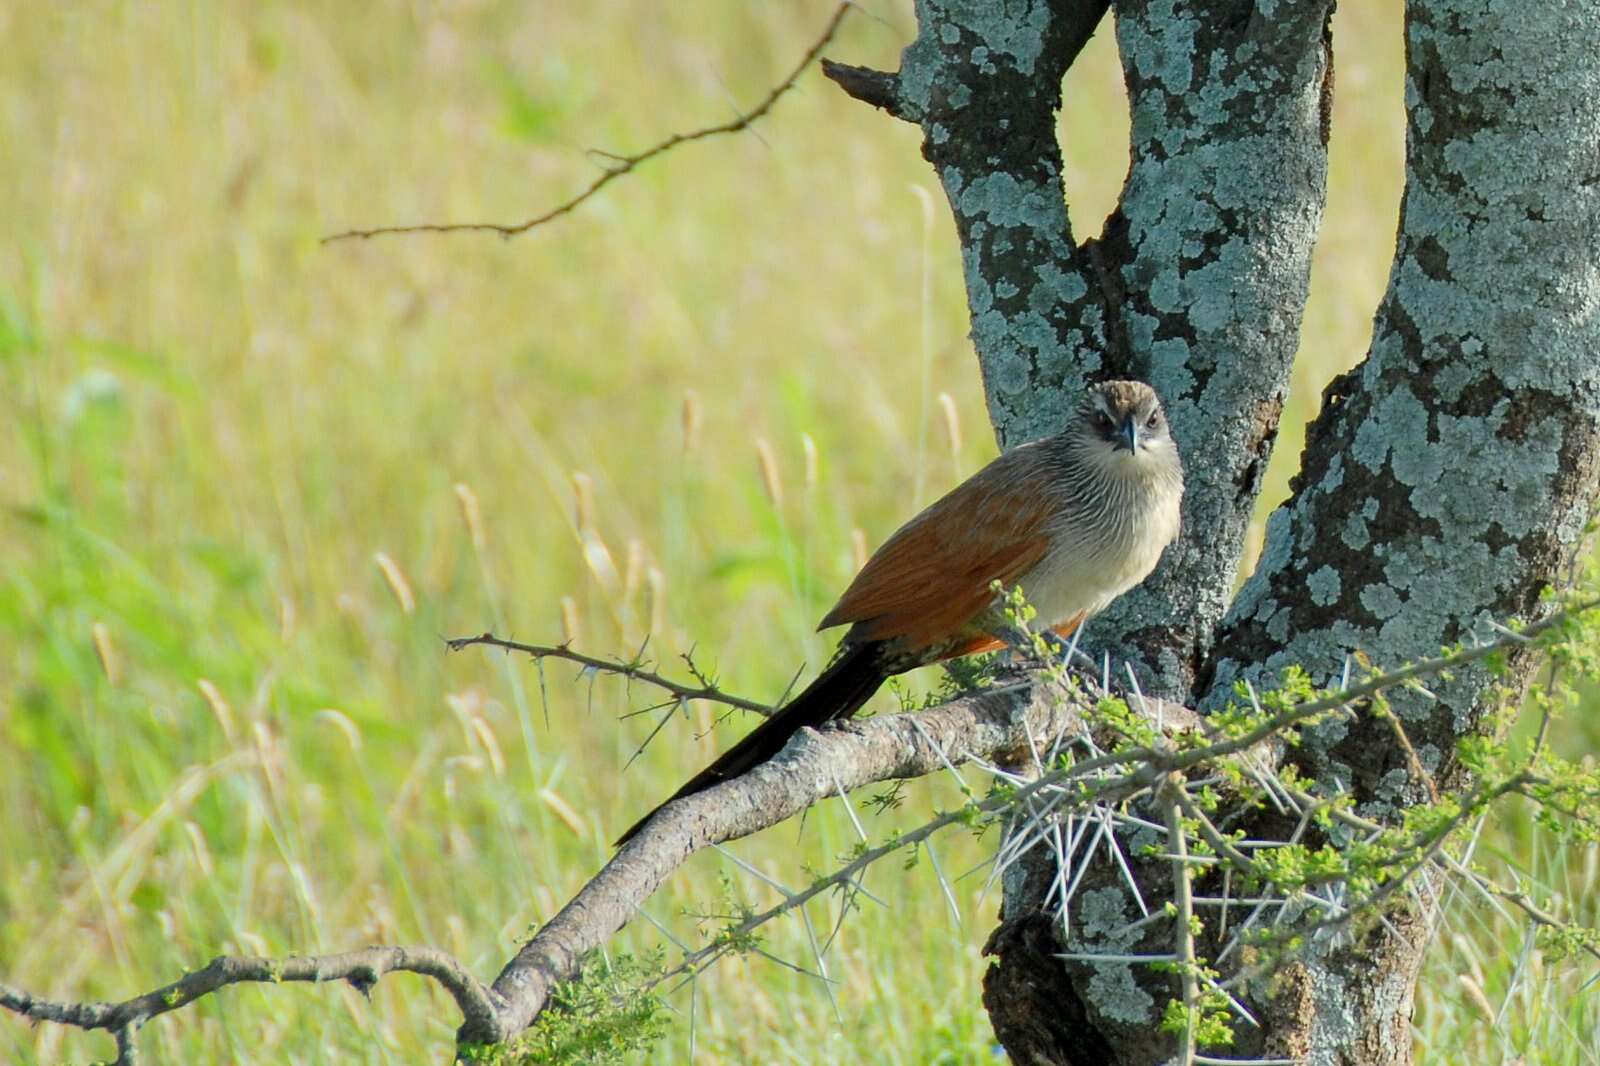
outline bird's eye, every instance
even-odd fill
[[[1151,430],[1158,428],[1161,422],[1161,416],[1159,412],[1152,412],[1146,421],[1146,428]]]

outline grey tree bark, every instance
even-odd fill
[[[1112,5],[1132,111],[1132,169],[1101,239],[1075,240],[1062,191],[1054,122],[1062,77],[1108,8],[1105,0],[917,0],[919,34],[895,75],[830,64],[828,74],[851,94],[918,125],[959,227],[976,349],[1001,446],[1053,431],[1083,382],[1113,375],[1146,378],[1163,394],[1187,464],[1185,532],[1154,578],[1097,621],[1089,640],[1142,665],[1156,692],[1195,706],[1218,705],[1241,678],[1270,686],[1283,666],[1297,662],[1326,684],[1355,650],[1391,665],[1465,638],[1492,617],[1535,613],[1538,595],[1570,568],[1596,495],[1600,436],[1600,72],[1600,6],[1577,2],[1524,5],[1503,0],[1410,0],[1407,11],[1407,181],[1393,270],[1365,363],[1330,386],[1309,435],[1291,500],[1272,517],[1258,569],[1230,604],[1242,540],[1275,434],[1295,350],[1324,196],[1332,62],[1329,0],[1125,1]],[[1036,864],[1009,880],[985,998],[999,1037],[1017,1063],[1150,1063],[1173,1053],[1154,1023],[1169,989],[1132,967],[1063,964],[1042,896],[1052,872]],[[1351,1064],[1408,1063],[1413,990],[1433,915],[1417,908],[1351,943],[1314,953],[1245,997],[1263,1026],[1242,1031],[1236,1053]],[[1324,727],[1298,756],[1302,771],[1356,793],[1364,814],[1380,818],[1423,798],[1387,726],[1365,723]],[[1423,764],[1446,786],[1464,783],[1453,742],[1481,726],[1490,706],[1487,675],[1469,669],[1435,694],[1395,702]],[[1111,877],[1087,890],[1095,909],[1073,934],[1103,951],[1133,905]],[[1159,897],[1165,869],[1142,871]],[[1251,833],[1285,832],[1265,819]]]

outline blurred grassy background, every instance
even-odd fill
[[[747,107],[795,62],[831,12],[831,4],[401,3],[154,2],[0,5],[0,236],[0,978],[52,997],[122,998],[226,951],[312,953],[383,941],[440,943],[489,978],[530,925],[548,918],[608,855],[607,842],[747,723],[696,741],[711,715],[700,707],[618,777],[650,722],[616,720],[640,695],[480,652],[446,655],[439,637],[489,629],[609,655],[649,644],[670,671],[688,648],[733,691],[774,700],[800,663],[821,664],[831,645],[810,628],[856,567],[853,530],[869,544],[994,452],[969,345],[953,228],[912,129],[846,99],[812,70],[753,133],[685,147],[613,186],[570,218],[517,240],[427,236],[321,246],[318,237],[353,226],[444,220],[516,221],[561,200],[593,176],[585,148],[632,150]],[[716,1062],[968,1062],[992,1056],[978,952],[995,913],[977,875],[957,883],[953,919],[927,865],[871,873],[875,903],[849,917],[828,960],[834,988],[761,959],[727,962],[671,1001],[684,1015],[657,1060]],[[1350,0],[1335,18],[1339,69],[1331,189],[1295,386],[1262,512],[1281,496],[1322,383],[1360,358],[1391,254],[1403,148],[1398,13],[1384,0]],[[347,988],[236,989],[149,1026],[142,1041],[155,1061],[414,1061],[450,1047],[455,1009],[420,979],[386,979],[369,1005]],[[1465,913],[1435,955],[1418,1019],[1420,1045],[1443,1061],[1595,1061],[1562,1037],[1594,1025],[1594,1008],[1543,994],[1501,944],[1517,930]],[[1112,42],[1103,30],[1070,78],[1062,130],[1077,231],[1095,232],[1126,170],[1126,120]],[[777,881],[803,884],[856,840],[837,802],[737,848]],[[657,894],[650,911],[691,944],[706,931],[684,912],[725,910],[723,874],[745,902],[768,904],[772,891],[707,854]],[[914,32],[908,3],[867,2],[830,54],[890,68]],[[108,1054],[108,1039],[0,1019],[0,1059],[49,1062]],[[871,827],[882,834],[957,796],[949,782],[928,782]],[[810,967],[803,927],[793,920],[770,931],[769,951]],[[974,867],[987,847],[956,838],[938,845],[945,870]],[[1486,1024],[1462,972],[1494,1003],[1520,995],[1499,1027]],[[1503,826],[1494,845],[1530,861],[1528,829]],[[1565,887],[1594,880],[1547,855],[1539,871]],[[662,937],[636,921],[617,946],[639,951]],[[812,910],[831,928],[836,899]]]

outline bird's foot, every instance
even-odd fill
[[[845,732],[851,732],[856,730],[857,724],[853,719],[840,717],[826,720],[817,727],[819,731],[824,733]]]

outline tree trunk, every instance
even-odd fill
[[[1366,362],[1328,387],[1289,502],[1272,517],[1259,567],[1229,606],[1242,541],[1276,431],[1297,340],[1324,195],[1332,63],[1329,2],[1176,4],[1169,0],[1117,2],[1116,32],[1132,103],[1132,169],[1102,239],[1075,242],[1063,198],[1054,121],[1062,77],[1106,10],[1093,0],[918,0],[919,33],[895,75],[831,66],[846,90],[924,128],[924,151],[946,189],[962,243],[974,341],[1001,446],[1055,430],[1084,381],[1123,375],[1147,379],[1163,394],[1186,464],[1185,534],[1150,581],[1097,620],[1088,639],[1143,666],[1146,684],[1175,699],[1215,707],[1241,678],[1271,687],[1284,665],[1302,664],[1320,684],[1335,680],[1352,651],[1393,666],[1479,632],[1489,618],[1534,613],[1539,594],[1570,568],[1595,496],[1600,447],[1600,275],[1593,258],[1600,229],[1600,8],[1583,4],[1510,5],[1486,0],[1414,0],[1407,7],[1407,182],[1394,267]],[[1174,1043],[1155,1029],[1171,980],[1128,966],[1063,964],[1058,923],[1045,917],[1050,871],[1041,849],[1009,879],[985,999],[999,1037],[1017,1063],[1148,1063],[1171,1056]],[[1242,1030],[1234,1055],[1302,1058],[1315,1063],[1408,1063],[1414,983],[1435,916],[1420,905],[1365,934],[1324,944],[1246,997],[1262,1026]],[[1366,719],[1314,729],[1298,759],[1301,771],[1354,792],[1370,818],[1427,798],[1387,724]],[[1403,726],[1427,771],[1446,788],[1464,784],[1453,746],[1493,709],[1487,674],[1467,669],[1434,693],[1394,701]],[[1111,875],[1085,888],[1074,940],[1105,951],[1133,912],[1131,898]],[[1171,874],[1159,863],[1137,873],[1159,899]],[[1251,834],[1287,831],[1263,818]]]

